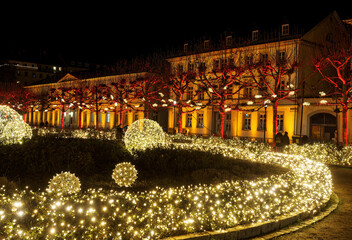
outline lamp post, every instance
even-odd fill
[[[338,114],[340,111],[338,107],[337,106],[337,101],[336,99],[336,104],[334,112],[336,113],[336,136],[334,136],[336,143],[337,147],[339,147],[339,141],[338,126]]]
[[[265,104],[264,107],[265,111],[264,118],[264,144],[266,141],[266,126],[267,112],[267,104]]]

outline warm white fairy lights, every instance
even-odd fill
[[[135,166],[128,162],[124,162],[116,165],[115,169],[113,171],[112,177],[118,186],[129,187],[134,183],[137,178],[137,171],[135,167]]]
[[[16,112],[16,111],[5,105],[0,105],[0,143],[4,144],[8,144],[23,143],[23,140],[32,138],[32,130],[30,126],[25,122],[23,120],[20,114]]]
[[[144,150],[148,148],[151,148],[164,143],[165,139],[165,134],[163,130],[159,124],[155,121],[148,119],[139,119],[131,124],[128,128],[124,136],[124,140],[126,147],[129,151],[138,150]]]
[[[199,185],[194,185],[171,188],[164,188],[156,187],[149,191],[138,192],[130,191],[104,191],[100,189],[90,189],[83,193],[78,193],[71,195],[52,195],[45,192],[34,192],[27,189],[11,194],[0,188],[0,225],[2,229],[1,233],[9,239],[36,239],[40,238],[81,239],[157,239],[169,236],[192,232],[199,232],[210,230],[223,229],[241,224],[263,222],[288,213],[309,212],[327,202],[332,192],[332,186],[331,173],[325,164],[311,160],[301,156],[269,152],[265,152],[267,146],[259,144],[245,143],[235,140],[222,140],[218,138],[203,139],[180,136],[168,136],[164,147],[175,148],[192,149],[206,151],[210,154],[219,153],[229,157],[240,158],[263,163],[280,165],[289,169],[287,173],[266,178],[260,178],[256,180],[228,181],[219,184]],[[22,211],[23,215],[18,217],[18,211]]]
[[[54,193],[60,195],[65,195],[72,194],[76,193],[80,191],[80,187],[81,185],[79,179],[73,174],[69,172],[63,172],[59,174],[58,174],[51,179],[47,190],[50,193]]]
[[[305,144],[303,145],[291,144],[287,146],[283,149],[285,153],[298,155],[322,162],[327,164],[336,165],[348,166],[352,166],[352,146],[347,146],[341,149],[336,146],[336,144],[330,143],[314,143],[312,144]]]

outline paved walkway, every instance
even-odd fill
[[[275,238],[275,240],[295,240],[310,239],[323,240],[327,239],[346,240],[352,240],[352,168],[347,168],[331,167],[333,179],[334,192],[339,196],[340,200],[340,204],[336,210],[324,219],[310,226],[293,233],[281,236],[282,237]]]

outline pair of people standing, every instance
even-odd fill
[[[290,140],[289,139],[288,134],[286,131],[284,135],[283,136],[281,132],[278,132],[276,136],[275,135],[275,139],[276,147],[279,147],[280,149],[285,146],[290,144]]]

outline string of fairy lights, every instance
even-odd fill
[[[67,184],[58,184],[69,179],[74,182],[75,177],[69,174],[52,187],[55,176],[49,184],[50,191],[33,191],[28,188],[11,192],[7,191],[4,187],[0,188],[0,236],[9,239],[155,239],[187,233],[229,228],[240,224],[265,222],[288,213],[310,212],[326,203],[329,199],[332,192],[332,184],[331,173],[326,165],[303,156],[268,152],[265,145],[239,142],[239,140],[225,140],[213,137],[207,139],[182,136],[178,135],[172,136],[166,135],[161,139],[152,122],[148,123],[136,123],[137,128],[130,133],[136,140],[128,143],[125,138],[126,147],[132,151],[144,147],[146,143],[167,148],[172,148],[207,151],[211,154],[222,154],[228,157],[239,158],[262,163],[278,165],[289,169],[287,173],[254,180],[226,181],[219,184],[202,184],[168,188],[156,187],[149,191],[142,191],[114,190],[90,189],[84,192],[74,190],[66,192]],[[133,162],[120,166],[116,166],[113,172],[113,177],[117,183],[123,179],[128,186],[132,184],[137,176],[138,169],[134,169]],[[62,190],[56,191],[56,186],[61,186]],[[139,135],[148,137],[139,139]],[[121,171],[125,168],[128,173]]]
[[[26,139],[30,139],[32,136],[32,130],[30,126],[25,122],[23,120],[21,115],[16,111],[9,107],[5,105],[0,105],[0,144],[9,144],[22,143]]]

